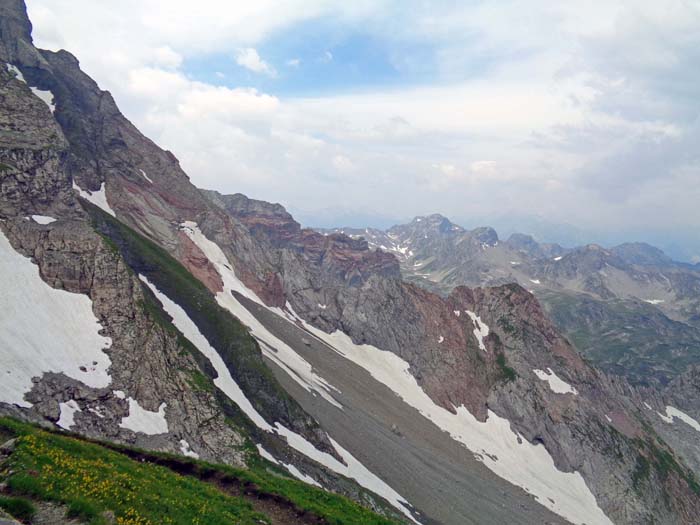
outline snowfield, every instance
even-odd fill
[[[0,233],[0,339],[0,401],[28,408],[32,404],[24,400],[24,394],[30,391],[33,385],[32,378],[41,376],[46,372],[62,373],[91,387],[104,388],[112,382],[107,371],[111,363],[109,356],[102,350],[111,347],[112,340],[99,334],[102,328],[92,310],[92,302],[88,296],[52,288],[41,279],[38,268],[31,261],[14,250],[2,231]]]
[[[558,377],[551,368],[547,368],[547,370],[534,369],[533,372],[540,380],[548,382],[550,388],[554,393],[561,394],[565,394],[570,393],[574,395],[579,395],[576,389]]]
[[[191,343],[193,343],[202,354],[209,359],[218,376],[213,383],[223,392],[260,428],[267,431],[272,431],[273,427],[266,422],[249,401],[233,378],[225,363],[218,353],[209,343],[196,325],[182,308],[157,289],[145,276],[139,275],[140,280],[146,284],[163,306],[165,311],[173,318],[173,323]]]

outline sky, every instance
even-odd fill
[[[552,2],[548,0],[451,1],[387,0],[198,0],[26,0],[38,47],[69,50],[79,58],[82,68],[115,97],[123,113],[158,145],[174,152],[196,186],[282,203],[306,226],[387,226],[424,214],[441,213],[466,227],[493,225],[503,233],[518,230],[564,244],[640,240],[657,244],[679,259],[700,262],[700,4],[699,0]]]

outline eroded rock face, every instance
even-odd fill
[[[176,453],[180,452],[182,438],[203,458],[243,465],[243,436],[228,425],[212,393],[205,390],[192,388],[193,376],[203,373],[191,354],[183,349],[176,334],[168,330],[147,314],[144,306],[146,299],[141,284],[117,253],[105,245],[102,239],[83,221],[60,221],[48,227],[20,219],[4,222],[3,229],[17,251],[29,257],[38,265],[40,274],[49,286],[87,295],[92,299],[94,313],[113,343],[109,349],[111,385],[103,389],[91,388],[62,374],[50,373],[38,378],[26,399],[34,404],[31,411],[55,422],[60,416],[59,404],[74,400],[81,409],[74,417],[75,423],[70,429],[92,437],[103,438]],[[166,402],[165,415],[168,431],[165,435],[150,436],[119,426],[129,414],[128,398],[134,398],[145,411],[158,412],[161,405]]]

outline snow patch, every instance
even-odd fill
[[[88,411],[98,416],[98,417],[102,419],[106,418],[102,411],[103,407],[92,407],[88,408]]]
[[[153,181],[151,180],[143,169],[141,169],[139,170],[144,178],[151,184],[153,184]]]
[[[52,113],[56,112],[55,111],[54,97],[53,93],[49,90],[42,90],[35,87],[30,87],[31,91],[47,105]]]
[[[322,488],[322,485],[310,476],[303,473],[297,468],[294,465],[281,462],[276,459],[266,450],[259,443],[256,446],[260,455],[264,458],[273,463],[285,467],[294,477],[308,484]]]
[[[318,306],[320,309],[325,310],[327,309],[327,305],[325,304],[320,304],[319,302]]]
[[[37,215],[32,215],[31,218],[36,222],[40,224],[45,225],[55,222],[57,219],[53,217],[49,216]]]
[[[279,464],[279,462],[260,444],[256,444],[256,447],[261,457],[275,464]]]
[[[282,463],[283,466],[296,478],[310,485],[315,486],[322,489],[322,485],[315,480],[315,479],[308,475],[303,473],[296,467],[292,464],[288,464]]]
[[[40,278],[38,267],[14,250],[5,235],[0,230],[0,345],[0,401],[28,408],[32,404],[24,400],[24,394],[30,391],[33,385],[32,378],[41,376],[46,372],[62,373],[91,387],[104,388],[112,382],[107,371],[111,363],[110,357],[102,350],[111,346],[112,340],[99,334],[102,328],[92,310],[92,302],[88,296],[52,288]]]
[[[126,399],[126,396],[124,392],[120,390],[114,390],[113,392],[114,396],[118,398],[119,399]]]
[[[100,190],[92,192],[86,190],[82,190],[73,180],[73,189],[78,191],[81,197],[87,200],[100,208],[104,211],[115,217],[117,216],[108,203],[106,196],[106,182],[101,183]]]
[[[439,335],[438,343],[442,343],[444,341],[444,337],[441,335],[440,337]]]
[[[486,352],[487,349],[484,343],[484,338],[489,335],[489,327],[473,312],[468,310],[464,310],[471,319],[475,327],[473,331],[478,343],[480,349]]]
[[[555,261],[559,261],[564,257],[560,256],[557,256],[556,258],[555,256],[553,260]]]
[[[161,403],[158,412],[149,411],[141,407],[135,399],[128,397],[129,407],[129,412],[127,417],[122,418],[119,426],[136,432],[140,432],[147,435],[154,435],[168,433],[168,425],[165,416],[165,409],[167,405],[165,402]]]
[[[659,299],[644,299],[644,302],[646,302],[653,305],[661,304],[665,302],[665,300]]]
[[[537,285],[541,284],[540,280],[538,279],[530,279],[530,283],[531,282],[535,284],[539,284]]]
[[[700,432],[700,423],[696,420],[687,414],[676,408],[671,406],[666,406],[666,415],[658,413],[658,414],[665,422],[669,423],[673,423],[673,419],[677,418],[684,422],[695,430]]]
[[[337,473],[356,480],[362,486],[383,497],[413,521],[418,523],[409,512],[406,500],[374,474],[329,436],[331,443],[346,464],[341,463],[334,457],[317,449],[303,437],[287,429],[276,422],[277,431],[286,437],[289,444],[297,450],[303,453],[308,457]]]
[[[7,69],[7,70],[15,74],[18,80],[19,80],[24,83],[26,83],[26,81],[21,71],[14,65],[8,63],[7,65],[6,63]]]
[[[510,263],[512,266],[516,266],[521,264],[520,262],[516,261],[510,261]]]
[[[461,312],[459,310],[455,310],[453,311],[455,315],[455,316],[460,317]]]
[[[551,368],[547,368],[547,371],[536,369],[532,370],[538,378],[543,381],[547,381],[551,390],[558,394],[564,394],[571,393],[578,396],[577,390],[557,376]]]
[[[236,292],[262,305],[262,301],[237,278],[229,263],[227,258],[219,246],[205,237],[196,223],[189,221],[182,224],[181,228],[196,245],[200,248],[217,270],[224,283],[223,290],[217,294],[216,299],[219,305],[228,310],[244,324],[248,327],[251,333],[261,344],[264,355],[273,361],[284,370],[301,386],[308,391],[319,395],[336,407],[342,409],[341,405],[332,397],[331,392],[337,390],[324,379],[317,375],[313,370],[310,364],[285,343],[276,337],[245,308],[235,297],[232,292]]]
[[[644,406],[649,410],[652,410],[652,408],[647,402],[643,402]]]
[[[181,439],[179,443],[180,443],[180,450],[183,455],[187,457],[190,457],[195,459],[199,459],[199,455],[191,449],[189,444],[186,440],[182,439]]]
[[[612,420],[607,414],[604,416],[609,423],[612,423]]]
[[[80,408],[76,401],[72,399],[68,401],[63,403],[59,403],[60,415],[56,425],[66,430],[70,430],[74,423],[74,417],[76,412],[81,412]]]
[[[575,523],[612,524],[600,508],[579,472],[564,473],[558,470],[544,446],[531,444],[511,430],[509,421],[489,411],[486,422],[479,422],[464,406],[456,407],[456,414],[436,405],[417,383],[410,371],[408,363],[391,352],[381,350],[370,345],[357,345],[345,334],[338,331],[328,334],[304,322],[306,329],[324,341],[336,352],[365,369],[376,379],[391,389],[405,401],[474,453],[477,458],[496,474],[510,482],[523,488],[535,496],[539,502],[558,514]]]
[[[665,422],[671,424],[673,423],[673,417],[671,416],[665,415],[658,412],[657,411],[657,415]]]

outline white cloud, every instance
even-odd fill
[[[154,61],[157,65],[168,68],[172,68],[174,69],[180,67],[182,63],[182,56],[176,52],[171,47],[167,46],[161,46],[154,49]]]
[[[332,160],[333,166],[339,171],[343,172],[351,170],[353,168],[353,164],[351,160],[347,157],[343,155],[335,155]]]
[[[298,58],[293,58],[288,60],[284,63],[289,67],[297,68],[301,65],[301,60]]]
[[[275,69],[261,58],[258,53],[254,48],[245,48],[237,51],[235,59],[237,64],[256,73],[264,74],[273,77],[277,76],[277,73]]]

